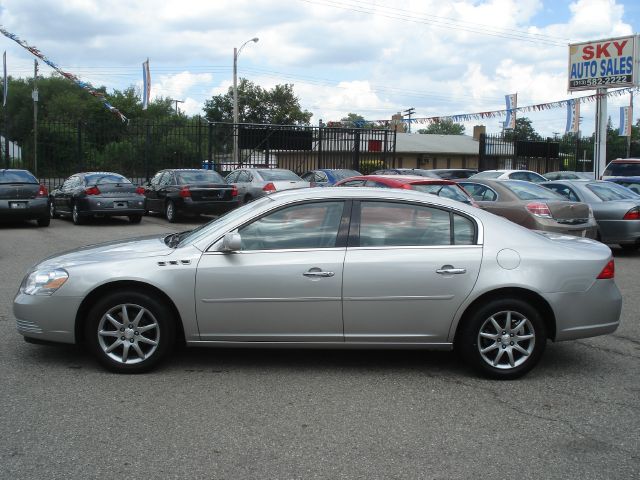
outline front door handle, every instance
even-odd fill
[[[303,276],[308,277],[318,277],[323,278],[332,277],[336,274],[335,273],[330,271],[324,271],[312,269],[308,271],[303,273]]]
[[[458,274],[465,274],[467,269],[463,268],[456,268],[450,265],[445,265],[438,269],[437,268],[436,273],[445,275],[449,274],[453,275]]]

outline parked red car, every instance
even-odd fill
[[[336,183],[335,187],[367,187],[390,188],[409,189],[444,197],[472,205],[477,207],[476,203],[468,193],[461,187],[454,182],[449,180],[414,176],[390,175],[362,175],[348,178]]]

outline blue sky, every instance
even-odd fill
[[[94,84],[122,90],[131,85],[141,88],[141,62],[150,57],[153,94],[186,101],[180,107],[189,114],[199,114],[206,99],[226,91],[232,82],[232,50],[250,38],[259,37],[259,43],[247,45],[239,59],[239,74],[267,88],[283,83],[292,83],[303,107],[313,112],[312,122],[338,120],[351,111],[370,119],[387,119],[400,110],[415,107],[417,117],[432,117],[503,109],[505,94],[517,92],[520,107],[573,97],[567,93],[567,43],[638,33],[640,22],[640,2],[628,0],[455,0],[373,0],[184,0],[178,1],[126,0],[1,0],[0,24],[39,49],[63,68]],[[564,131],[566,116],[564,108],[526,114],[538,131],[546,135]],[[33,60],[29,53],[4,37],[2,47],[7,50],[10,75],[31,76]],[[583,133],[590,134],[593,128],[594,105],[583,105]],[[501,118],[465,123],[468,133],[474,124],[485,123],[489,131],[499,131]],[[628,103],[628,96],[609,101],[609,111],[616,125],[619,106]]]

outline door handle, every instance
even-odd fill
[[[436,270],[436,273],[445,275],[448,274],[465,274],[467,269],[463,268],[456,268],[450,265],[445,265],[439,269]]]
[[[309,271],[303,273],[303,276],[310,277],[319,277],[323,278],[332,277],[336,274],[335,273],[330,271],[312,270],[309,270]]]

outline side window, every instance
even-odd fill
[[[225,179],[227,183],[235,183],[239,174],[238,170],[233,172],[229,173]]]
[[[364,185],[366,181],[362,180],[350,180],[340,185],[340,186],[347,187],[360,187]]]
[[[159,172],[150,180],[150,184],[154,186],[157,186],[159,183],[162,176],[164,172]]]
[[[316,181],[314,172],[306,172],[300,177],[304,180],[310,182]]]
[[[555,192],[572,201],[578,202],[580,201],[576,193],[569,187],[564,185],[558,184],[551,184],[543,186],[550,189]]]
[[[483,185],[477,184],[465,183],[461,183],[464,189],[471,195],[474,200],[479,201],[493,201],[497,200],[497,196],[496,192],[489,188]]]
[[[360,233],[359,231],[360,246],[424,246],[447,245],[452,244],[451,216],[447,210],[425,206],[387,202],[369,202],[365,201],[361,204]],[[465,232],[462,228],[461,242]]]
[[[321,172],[320,171],[316,172],[314,177],[314,181],[320,183],[324,183],[328,182],[328,178],[325,172]]]
[[[529,174],[526,172],[514,172],[508,176],[510,179],[517,180],[530,181]]]
[[[473,245],[475,242],[475,225],[473,221],[468,218],[458,214],[452,214],[453,220],[453,243],[456,245]]]
[[[74,176],[67,178],[63,183],[61,188],[63,189],[67,189],[71,188],[72,182],[73,184],[73,180]]]
[[[170,185],[175,184],[173,172],[165,172],[161,179],[160,180],[159,184],[162,186]]]
[[[245,183],[250,181],[250,177],[249,173],[245,170],[243,170],[239,172],[236,182],[239,183]]]
[[[299,204],[283,208],[267,215],[239,229],[242,241],[242,250],[263,250],[308,248],[313,249],[334,247],[336,242],[344,205],[343,201],[330,201]]]

